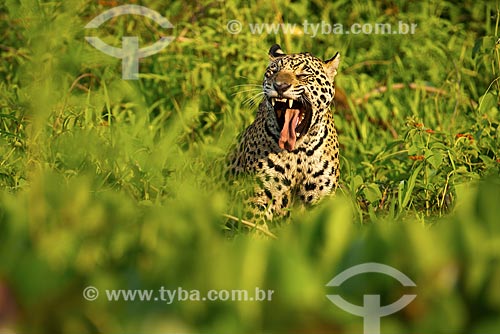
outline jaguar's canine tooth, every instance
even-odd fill
[[[271,103],[274,108],[276,100],[275,98],[271,98]]]
[[[289,108],[291,109],[293,104],[293,100],[291,99],[289,99],[288,102]]]

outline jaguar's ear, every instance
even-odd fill
[[[275,44],[270,48],[269,53],[270,58],[274,58],[282,56],[286,55],[285,54],[282,50],[280,46],[281,45]]]
[[[332,81],[335,77],[336,76],[339,65],[340,59],[340,54],[337,52],[334,57],[324,62],[324,66],[326,73]]]

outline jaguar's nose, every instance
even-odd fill
[[[279,96],[282,96],[284,92],[288,90],[289,87],[290,89],[291,84],[287,83],[288,82],[277,81],[273,83],[274,90],[275,89]]]

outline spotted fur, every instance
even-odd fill
[[[244,132],[237,148],[230,158],[230,169],[233,175],[248,174],[257,176],[256,188],[254,196],[251,201],[258,212],[263,213],[266,219],[271,219],[275,215],[283,215],[295,200],[307,205],[316,203],[322,198],[335,191],[339,180],[339,145],[333,117],[330,107],[335,94],[334,79],[337,73],[340,57],[338,53],[331,60],[323,61],[307,53],[285,55],[279,45],[275,45],[269,50],[270,60],[263,82],[264,99],[259,106],[255,120]],[[286,115],[299,125],[286,120]]]

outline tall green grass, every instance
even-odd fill
[[[90,32],[82,27],[109,6],[95,1],[7,1],[0,6],[0,188],[0,290],[8,291],[0,302],[0,329],[13,328],[16,332],[77,333],[153,333],[362,332],[362,320],[335,307],[324,295],[335,292],[324,284],[347,267],[369,261],[393,265],[417,282],[417,299],[401,312],[382,319],[382,333],[419,333],[423,332],[494,333],[499,331],[498,208],[500,201],[499,168],[500,164],[498,100],[499,96],[498,11],[495,3],[454,2],[253,1],[249,3],[210,1],[183,2],[135,1],[160,12],[176,26],[166,33],[146,18],[121,16]],[[343,58],[337,84],[348,94],[350,108],[334,111],[341,144],[341,186],[336,196],[307,211],[292,210],[290,218],[268,224],[277,241],[243,227],[227,232],[225,214],[238,215],[242,208],[238,189],[228,189],[223,176],[225,157],[236,137],[254,118],[256,106],[251,104],[268,61],[267,50],[276,42],[289,52],[309,52],[326,59],[339,50]],[[159,302],[106,302],[103,289],[158,289],[162,286],[174,289],[274,289],[272,302],[180,302],[169,305]],[[305,20],[343,24],[417,22],[416,35],[319,35],[314,38],[303,34],[251,34],[249,23],[301,23]],[[145,46],[167,33],[178,38],[162,52],[140,61],[140,81],[121,80],[121,60],[104,55],[85,42],[84,36],[91,33],[118,47],[122,36],[141,36],[140,43]],[[359,304],[364,293],[380,293],[387,305],[404,293],[393,281],[371,276],[352,281],[340,292]],[[89,284],[102,290],[95,302],[84,301],[82,291]],[[241,34],[230,34],[226,28],[228,20],[239,19],[244,26]],[[384,94],[373,91],[380,86],[388,87]]]

